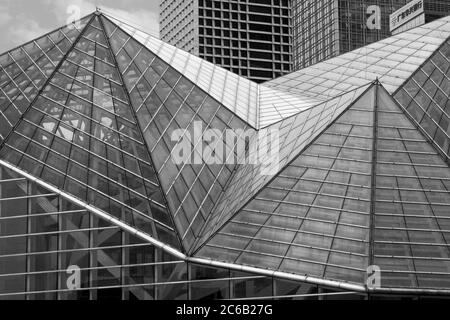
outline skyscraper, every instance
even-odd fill
[[[160,299],[319,298],[372,298],[449,296],[450,288],[450,96],[450,16],[259,85],[155,38],[114,17],[97,11],[76,23],[60,28],[0,56],[0,299]],[[188,160],[198,155],[198,146],[230,150],[230,158],[241,158],[269,147],[268,132],[277,132],[277,162],[210,161],[214,152],[201,152],[199,162]],[[176,148],[185,141],[189,151],[182,162],[175,161]],[[228,131],[240,133],[227,140]],[[198,123],[204,130],[195,134]],[[245,148],[236,147],[244,141]]]
[[[160,6],[160,34],[163,41],[194,54],[206,60],[254,81],[261,82],[278,77],[291,71],[292,53],[291,12],[290,1],[286,0],[243,1],[203,0],[186,1],[178,0],[162,0]]]
[[[411,1],[409,0],[293,0],[293,68],[296,70],[353,50],[385,38],[391,35],[389,15]],[[428,13],[426,22],[430,22],[440,17],[450,14],[450,3],[439,0],[423,0]],[[380,24],[375,23],[379,13]]]
[[[389,15],[407,3],[410,0],[375,0],[371,1],[365,0],[293,0],[293,57],[294,71],[305,67],[385,38],[390,35],[389,24]],[[366,23],[369,16],[368,9],[370,5],[377,5],[381,10],[381,29],[369,29]]]

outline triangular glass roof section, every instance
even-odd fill
[[[209,161],[210,156],[205,156],[208,144],[201,136],[208,129],[213,129],[220,133],[211,145],[223,145],[227,157],[235,157],[236,144],[244,140],[246,134],[253,135],[256,131],[231,111],[132,37],[104,17],[102,21],[109,32],[108,37],[122,74],[146,142],[149,149],[176,224],[185,247],[191,247],[199,234],[236,167],[236,161]],[[187,160],[180,163],[174,162],[175,147],[185,141],[189,141],[190,151]],[[226,130],[242,130],[236,142],[227,139]],[[183,134],[174,140],[172,134],[178,131]]]
[[[91,22],[84,31],[28,110],[14,132],[9,136],[0,152],[0,158],[58,188],[169,245],[176,249],[180,249],[180,243],[163,193],[148,150],[144,140],[112,53],[98,16],[94,15]]]
[[[361,84],[379,79],[390,93],[395,92],[436,50],[444,42],[450,37],[450,17],[444,17],[427,24],[390,37],[353,51],[300,70],[264,83],[264,85],[308,97],[325,100],[353,89]]]
[[[450,38],[431,56],[394,95],[395,99],[400,103],[404,110],[435,146],[447,159],[450,164]]]
[[[348,90],[316,99],[306,94],[290,94],[283,90],[279,90],[265,85],[259,85],[204,60],[166,43],[133,27],[128,24],[108,15],[108,19],[116,25],[110,29],[112,33],[117,26],[137,40],[160,58],[185,76],[249,124],[255,128],[265,127],[309,107],[319,104],[336,96],[360,86],[363,81],[357,81],[357,86],[347,87]],[[364,81],[367,83],[373,81],[377,77],[373,77],[371,81]],[[268,95],[272,99],[267,99]]]
[[[78,37],[93,15],[89,15],[71,24],[58,29],[19,47],[0,55],[0,145],[8,135],[39,92]]]
[[[299,95],[277,90],[277,89],[263,85],[259,85],[259,93],[258,97],[259,101],[259,107],[258,128],[264,128],[281,120],[287,118],[313,106],[321,104],[324,101],[308,97],[302,97]]]
[[[384,89],[380,88],[379,92],[376,165],[374,214],[372,230],[373,264],[380,266],[383,286],[398,288],[442,289],[450,287],[450,281],[447,275],[450,270],[450,237],[448,232],[450,228],[450,168],[442,155],[438,153],[430,141],[405,114],[402,109]]]
[[[270,269],[289,273],[304,274],[318,278],[325,278],[360,283],[364,281],[369,258],[369,240],[372,158],[376,85],[372,85],[369,89],[335,119],[285,168],[215,234],[196,255],[203,257],[208,257],[233,263],[254,266],[263,265]]]
[[[271,270],[365,285],[366,274],[368,265],[380,266],[383,288],[426,289],[438,290],[450,286],[445,276],[450,268],[450,256],[448,231],[450,214],[450,168],[443,158],[410,120],[383,86],[377,84],[345,112],[307,148],[208,240],[195,256],[250,266],[268,265]]]
[[[316,106],[303,111],[295,115],[280,121],[261,130],[249,143],[254,146],[261,144],[259,140],[264,141],[265,135],[275,133],[279,135],[278,144],[279,150],[277,159],[268,163],[247,164],[239,166],[232,178],[227,189],[225,190],[210,219],[207,223],[201,238],[198,243],[202,243],[204,241],[216,231],[237,211],[258,192],[272,179],[274,175],[291,161],[347,108],[363,94],[371,86],[368,84]],[[268,172],[272,174],[260,174],[263,172]]]
[[[122,29],[156,55],[166,63],[170,65],[184,76],[245,121],[251,126],[257,128],[258,106],[258,85],[251,81],[184,51],[168,44],[117,19],[108,15],[107,19],[114,23],[116,26],[106,27],[109,36],[117,26]]]

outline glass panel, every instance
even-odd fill
[[[88,196],[88,202],[102,210],[140,228],[144,231],[174,247],[179,248],[178,240],[173,228],[171,219],[153,169],[149,153],[144,144],[125,90],[121,83],[121,78],[115,65],[114,55],[96,16],[77,43],[58,72],[53,75],[49,85],[45,88],[25,117],[21,132],[33,142],[27,140],[21,136],[9,140],[8,144],[17,149],[17,153],[1,154],[2,159],[6,159],[26,171],[34,174],[39,178],[83,200]],[[54,61],[60,57],[60,52],[48,38],[40,42]],[[2,113],[12,119],[19,119],[21,114],[13,115],[14,108],[10,110],[2,106]],[[29,91],[29,84],[27,78],[20,74],[19,83],[25,91]],[[5,89],[12,99],[17,96],[17,88]],[[131,42],[125,48],[130,54],[136,55]],[[41,62],[41,67],[49,63],[48,71],[52,72],[49,59]],[[141,54],[140,59],[152,58],[150,55]],[[150,88],[138,87],[139,90],[150,92]],[[24,67],[26,62],[25,56],[19,61]],[[1,130],[0,140],[8,135]],[[109,279],[112,273],[108,271],[103,275]],[[73,37],[71,30],[66,30],[68,36]],[[132,216],[131,209],[136,209],[135,216]],[[23,106],[17,98],[17,106]],[[28,47],[37,52],[38,48]],[[92,187],[86,194],[87,186]],[[19,156],[19,151],[27,156]],[[123,209],[130,212],[122,213]],[[120,37],[119,31],[115,37]],[[35,126],[40,128],[37,132]]]

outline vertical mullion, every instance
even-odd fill
[[[153,247],[154,249],[154,260],[155,264],[154,269],[154,283],[158,283],[159,281],[159,272],[158,272],[161,267],[160,263],[159,265],[159,260],[160,250],[155,247]],[[156,285],[154,287],[154,298],[155,300],[159,300],[159,287],[160,286]]]
[[[57,218],[56,216],[58,226],[57,243],[57,251],[56,255],[57,263],[57,270],[63,270],[62,269],[62,261],[61,257],[62,253],[61,254],[62,248],[62,233],[61,235],[62,227],[62,219],[61,215],[62,207],[62,199],[59,195],[58,198],[58,211]],[[62,280],[62,276],[61,271],[57,271],[59,272],[56,275],[56,282],[57,296],[57,300],[61,300],[62,296],[62,292],[58,289],[63,289],[61,288]]]
[[[95,300],[97,296],[96,291],[96,289],[90,289],[94,287],[94,271],[95,273],[94,266],[94,260],[95,256],[94,255],[94,250],[92,250],[94,246],[94,234],[95,230],[92,230],[94,227],[94,215],[91,213],[89,213],[89,226],[91,230],[89,231],[89,247],[92,249],[89,252],[89,292],[89,299],[91,300]]]
[[[228,269],[228,295],[227,299],[231,299],[232,297],[232,284],[231,275],[231,271],[232,270]]]
[[[27,273],[25,277],[26,279],[26,285],[25,292],[27,292],[31,291],[30,275],[29,274],[31,271],[31,260],[30,262],[31,256],[30,257],[31,249],[31,241],[30,236],[28,236],[31,232],[31,222],[30,218],[31,212],[31,201],[28,197],[26,198],[27,204],[26,203],[27,209],[27,219],[26,217],[27,225],[26,250],[26,273]],[[27,184],[26,188],[27,194],[26,196],[30,195],[33,187],[30,181],[26,180],[26,184]],[[29,300],[30,296],[26,294],[25,296],[25,300]]]
[[[120,230],[121,234],[121,240],[122,244],[121,249],[121,261],[122,265],[120,269],[121,271],[121,285],[122,287],[121,292],[121,296],[122,300],[127,300],[129,299],[129,295],[130,289],[123,287],[126,285],[127,273],[125,270],[124,265],[129,265],[129,255],[126,248],[124,248],[125,243],[126,245],[127,238],[129,238],[128,234],[122,230]],[[129,267],[127,267],[127,270],[130,270]],[[129,274],[128,277],[129,279]]]
[[[376,179],[377,157],[378,129],[378,95],[380,83],[376,79],[375,86],[375,92],[373,114],[373,133],[372,156],[372,163],[371,190],[371,203],[370,208],[369,241],[369,254],[368,267],[374,264],[374,235],[375,231],[374,229],[376,206]]]
[[[192,287],[191,278],[192,274],[191,269],[192,265],[188,262],[186,262],[187,272],[187,284],[186,282],[187,288],[187,300],[192,300]]]

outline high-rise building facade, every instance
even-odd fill
[[[160,4],[160,32],[161,40],[187,51],[237,74],[257,82],[261,82],[275,78],[290,72],[292,63],[291,6],[291,0],[235,0],[231,1],[215,0],[195,0],[191,1],[173,0],[163,0]]]
[[[407,3],[410,0],[293,0],[293,57],[294,71],[355,49],[390,36],[389,15]],[[369,16],[368,9],[370,5],[377,5],[381,10],[381,28],[369,29],[366,22]]]
[[[411,1],[409,0],[298,0],[293,2],[293,69],[297,70],[330,58],[356,49],[385,38],[391,35],[390,24],[390,15]],[[427,9],[427,23],[450,13],[450,2],[438,0],[423,0]]]
[[[231,298],[340,299],[450,297],[450,16],[262,84],[257,84],[155,38],[111,16],[97,12],[81,19],[77,24],[66,26],[0,55],[0,299],[227,299]],[[277,161],[237,161],[271,146],[268,132],[278,133]],[[181,163],[174,157],[180,144],[188,147]],[[222,149],[230,150],[228,159],[209,161]],[[241,133],[229,140],[228,131]],[[247,148],[236,147],[245,139]]]
[[[160,36],[164,41],[188,52],[198,56],[199,52],[198,21],[198,0],[189,1],[181,0],[160,0]]]

